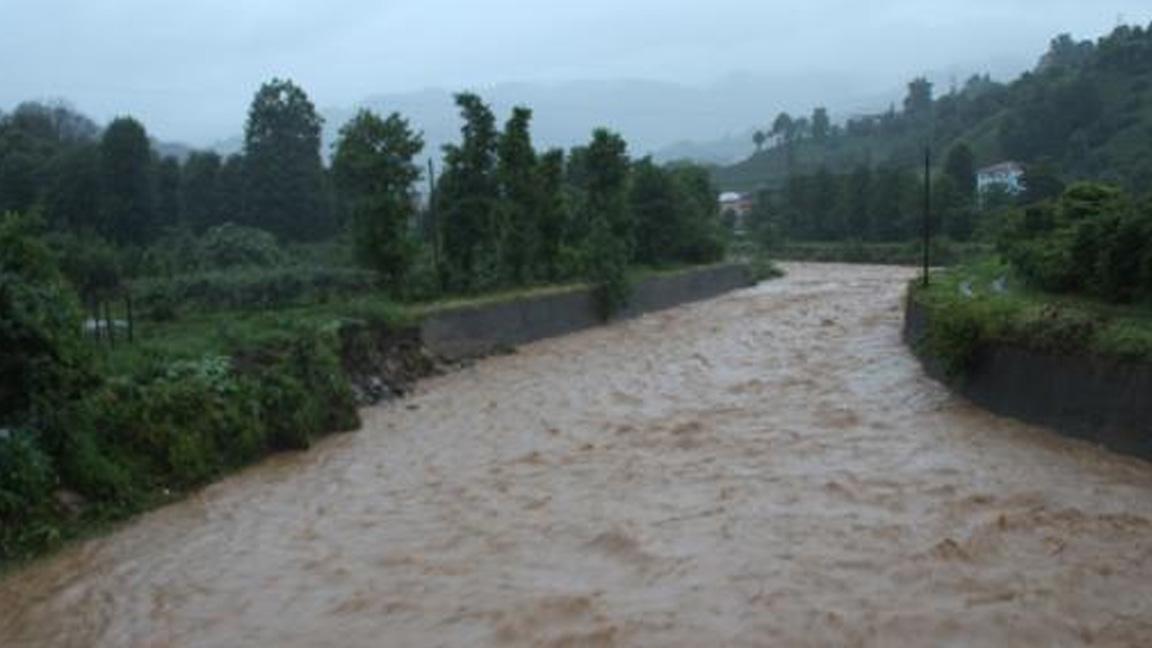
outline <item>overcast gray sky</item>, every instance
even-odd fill
[[[276,75],[300,81],[320,107],[348,106],[369,95],[401,93],[428,87],[476,87],[507,81],[643,78],[702,85],[736,74],[776,76],[801,70],[835,77],[849,71],[858,81],[892,89],[916,72],[989,68],[1000,74],[1015,73],[1032,63],[1054,34],[1067,31],[1079,37],[1097,37],[1122,19],[1147,25],[1152,18],[1149,0],[809,0],[803,1],[679,0],[0,0],[0,107],[8,109],[23,99],[63,97],[100,121],[119,113],[137,115],[159,138],[203,144],[238,133],[250,98],[259,83]],[[835,103],[838,88],[829,87],[829,103]],[[718,133],[745,124],[718,127]]]

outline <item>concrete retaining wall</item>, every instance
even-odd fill
[[[453,359],[480,356],[496,350],[569,333],[601,324],[591,289],[575,289],[555,294],[525,297],[505,302],[461,307],[429,315],[420,326],[424,345],[436,354]],[[629,305],[617,317],[625,318],[715,296],[739,288],[751,285],[749,270],[744,264],[724,264],[667,275],[650,277],[634,286]]]
[[[1034,351],[1010,344],[989,344],[977,352],[970,371],[963,377],[948,381],[938,362],[917,347],[932,323],[924,307],[909,300],[906,310],[904,337],[921,358],[929,375],[948,383],[962,395],[977,404],[999,414],[1046,426],[1064,434],[1104,445],[1116,451],[1152,459],[1152,365],[1091,356],[1064,356]]]

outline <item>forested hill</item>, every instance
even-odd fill
[[[956,144],[964,142],[974,151],[978,167],[1007,160],[1044,165],[1067,179],[1096,179],[1115,183],[1143,192],[1152,187],[1152,27],[1123,26],[1097,41],[1076,41],[1066,34],[1055,38],[1035,68],[1009,84],[996,82],[985,76],[973,76],[962,86],[935,97],[931,83],[921,78],[911,82],[902,106],[878,115],[853,118],[842,125],[829,123],[827,112],[817,108],[811,116],[795,117],[783,113],[757,133],[763,149],[744,162],[712,170],[715,181],[722,189],[746,191],[780,187],[789,175],[815,172],[820,169],[842,174],[860,165],[911,168],[918,164],[926,141],[942,154]]]

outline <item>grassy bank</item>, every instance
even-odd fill
[[[1086,354],[1118,359],[1152,362],[1152,304],[1115,304],[1079,296],[1050,294],[1031,288],[1006,264],[997,260],[987,260],[932,273],[932,284],[925,289],[917,281],[910,286],[910,298],[925,307],[930,322],[924,342],[927,351],[940,360],[951,375],[961,375],[969,368],[977,350],[984,344],[1002,343],[1055,354]]]
[[[319,436],[359,427],[358,405],[373,386],[385,394],[401,392],[403,384],[436,370],[420,347],[416,328],[423,317],[445,310],[514,300],[586,288],[586,284],[574,283],[400,304],[378,294],[328,298],[322,303],[274,308],[209,310],[204,302],[182,310],[175,319],[138,321],[133,342],[87,342],[92,377],[84,393],[37,426],[38,432],[15,430],[0,435],[0,571],[45,553],[72,539],[99,532],[137,513],[169,502],[276,451],[305,449]],[[694,271],[708,266],[634,270],[632,281]]]
[[[832,241],[828,242],[788,242],[773,251],[774,258],[783,261],[796,261],[893,265],[920,265],[923,260],[922,245],[917,242],[895,243],[868,243],[857,241]],[[935,266],[947,266],[971,260],[987,254],[990,248],[986,245],[977,243],[962,243],[940,240],[935,242],[931,250],[930,261]]]
[[[371,319],[325,319],[318,313],[296,319],[286,313],[234,317],[218,316],[142,329],[139,343],[95,351],[95,378],[82,397],[61,406],[33,432],[22,430],[9,431],[0,450],[0,489],[8,514],[0,531],[0,567],[19,562],[181,496],[276,451],[305,449],[320,436],[359,427],[358,403],[352,380],[354,368],[348,361],[354,349],[374,349],[395,335],[393,315]]]

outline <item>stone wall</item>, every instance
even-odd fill
[[[500,302],[467,306],[434,313],[425,318],[421,326],[423,344],[436,355],[452,359],[480,356],[502,349],[595,326],[603,323],[597,315],[592,289],[578,288],[558,293],[524,297]],[[634,285],[630,303],[616,318],[626,318],[716,296],[752,284],[747,266],[740,264],[723,264],[650,277]]]
[[[938,362],[924,351],[919,344],[931,326],[931,318],[924,307],[910,299],[906,309],[904,337],[923,362],[928,374],[948,383],[959,393],[973,402],[996,413],[1052,428],[1060,433],[1104,445],[1116,451],[1152,459],[1152,365],[1087,355],[1059,355],[1039,352],[1009,344],[989,344],[978,350],[970,369],[963,377],[947,378]]]

